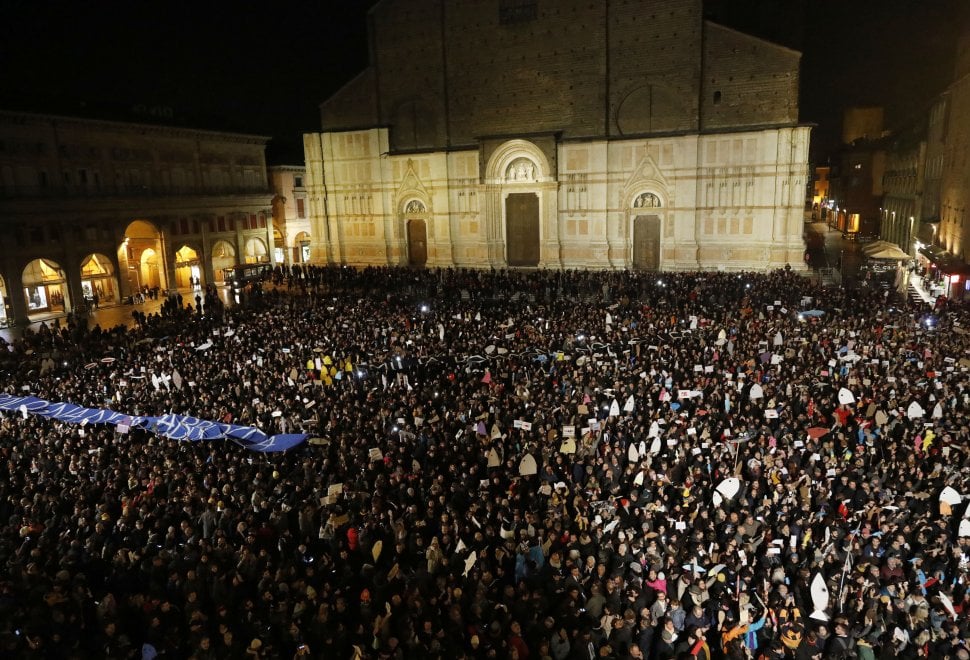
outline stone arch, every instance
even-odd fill
[[[195,287],[194,280],[204,285],[204,270],[202,260],[202,251],[198,245],[191,242],[182,242],[174,253],[175,286],[180,289],[191,289]]]
[[[86,299],[93,303],[96,295],[99,306],[104,304],[117,303],[121,297],[117,281],[115,264],[108,255],[97,253],[91,253],[81,260],[81,290]]]
[[[540,148],[529,140],[516,139],[503,142],[489,157],[485,169],[485,179],[488,208],[497,210],[486,215],[486,229],[489,260],[492,264],[516,267],[535,267],[550,263],[558,263],[557,233],[558,229],[555,217],[556,199],[556,178],[549,161]]]
[[[122,295],[137,293],[143,286],[164,288],[168,286],[161,232],[156,224],[146,219],[134,219],[126,227],[123,240],[117,251],[117,261],[119,269],[121,291]]]
[[[23,270],[21,280],[27,307],[28,317],[31,321],[71,311],[72,307],[65,270],[56,262],[45,258],[38,258],[27,263]]]
[[[507,177],[511,165],[520,159],[524,159],[535,166],[535,175],[527,181],[523,179],[522,183],[536,183],[552,181],[553,179],[549,162],[544,153],[532,142],[520,139],[514,139],[504,143],[495,150],[490,157],[486,166],[485,173],[486,182],[495,184],[518,183],[518,181],[508,181]]]
[[[221,239],[214,242],[210,250],[210,256],[214,278],[217,283],[225,283],[225,275],[222,269],[232,268],[237,265],[237,252],[235,246],[225,239]]]
[[[269,261],[269,255],[265,241],[259,237],[253,236],[247,238],[245,242],[244,255],[244,259],[245,263],[259,263]]]
[[[156,287],[162,288],[162,278],[165,273],[164,264],[164,260],[161,255],[151,248],[146,248],[141,254],[140,262],[132,268],[137,268],[139,280],[139,286],[146,286],[152,289]]]
[[[298,257],[297,261],[300,263],[307,263],[310,258],[311,235],[307,232],[303,231],[298,233],[294,239],[294,244],[295,252]]]
[[[618,132],[622,135],[635,135],[663,131],[683,130],[690,128],[685,118],[690,116],[689,108],[685,106],[682,96],[676,89],[664,84],[648,83],[630,89],[617,106],[614,118]]]

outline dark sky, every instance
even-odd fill
[[[270,162],[302,161],[300,133],[319,129],[317,105],[367,64],[366,13],[374,0],[227,3],[220,0],[198,0],[194,3],[129,0],[62,1],[0,0],[0,107],[132,119],[131,108],[171,107],[176,123],[272,135]],[[836,145],[842,108],[852,104],[886,105],[888,124],[897,123],[919,109],[951,80],[953,44],[959,27],[958,8],[968,6],[967,0],[707,0],[707,14],[721,22],[802,50],[801,120],[820,124],[815,133],[816,157]],[[160,121],[147,114],[142,121]]]

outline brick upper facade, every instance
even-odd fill
[[[793,124],[797,122],[799,53],[703,20],[701,0],[575,0],[539,1],[478,0],[457,6],[444,0],[384,0],[370,14],[371,66],[320,107],[323,130],[330,131],[389,126],[392,151],[433,149],[474,145],[483,137],[557,132],[566,140]],[[509,21],[509,8],[518,8],[526,17]]]

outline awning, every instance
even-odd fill
[[[901,250],[895,243],[893,243],[883,240],[877,240],[863,246],[862,251],[865,255],[869,256],[869,255],[889,249]]]
[[[910,259],[910,255],[904,252],[898,247],[895,245],[888,245],[890,246],[885,246],[878,250],[871,251],[866,254],[869,259],[878,260],[883,260],[906,261]]]
[[[919,253],[926,257],[930,261],[942,272],[946,274],[970,274],[970,267],[960,259],[951,253],[937,246],[930,245],[919,248]]]

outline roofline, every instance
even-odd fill
[[[339,95],[343,90],[367,73],[374,67],[369,62],[361,71],[348,80],[336,90],[326,99],[318,104],[318,110],[322,110],[325,104],[326,104],[332,99]]]
[[[803,54],[802,52],[760,37],[720,24],[708,19],[704,19],[705,24],[715,27],[758,42],[770,47],[787,52],[801,58]]]
[[[0,109],[0,117],[26,117],[38,120],[70,122],[99,125],[105,127],[116,127],[168,132],[186,132],[198,134],[256,141],[261,141],[265,144],[272,140],[271,136],[229,132],[168,125],[164,124],[151,124],[113,120],[108,120],[64,115],[7,110]]]

